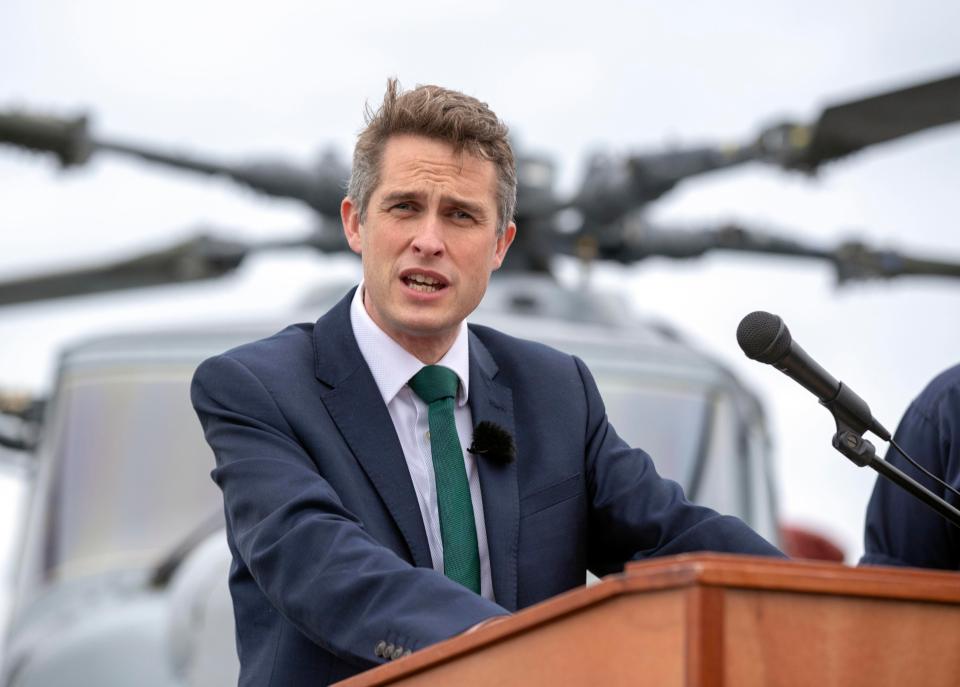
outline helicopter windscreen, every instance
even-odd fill
[[[636,381],[597,370],[598,385],[602,387],[603,398],[608,412],[619,435],[630,445],[641,447],[655,458],[658,470],[662,475],[686,484],[690,482],[712,409],[708,398],[701,389],[664,384],[658,387],[638,388]]]
[[[769,448],[762,420],[741,403],[742,399],[720,379],[663,375],[595,362],[591,366],[604,399],[608,415],[621,438],[632,446],[641,447],[653,457],[659,474],[680,483],[691,500],[745,520],[756,530],[772,540],[777,538],[772,489],[772,477],[766,455]]]
[[[54,421],[63,424],[51,433],[60,439],[52,451],[51,507],[43,565],[45,578],[69,577],[113,567],[139,568],[151,565],[177,545],[194,528],[219,508],[219,495],[208,474],[214,463],[188,399],[187,389],[193,365],[141,365],[126,369],[85,370],[66,375],[60,389],[60,411]],[[135,488],[142,483],[152,484],[150,490]]]

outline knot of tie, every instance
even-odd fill
[[[445,367],[434,365],[429,365],[424,367],[409,381],[409,385],[417,396],[428,405],[438,400],[456,397],[459,381],[455,372]]]

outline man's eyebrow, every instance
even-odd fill
[[[406,200],[422,198],[425,194],[423,192],[399,190],[387,194],[382,199],[381,203],[385,205]]]
[[[485,216],[486,212],[484,205],[476,202],[465,199],[452,196],[444,196],[443,201],[448,204],[456,207],[476,216]]]
[[[442,197],[442,202],[446,205],[452,205],[475,215],[481,216],[486,214],[486,210],[482,204],[462,198],[454,196],[446,195]],[[426,195],[423,191],[403,190],[397,190],[384,195],[381,201],[382,205],[387,205],[408,200],[420,200]]]

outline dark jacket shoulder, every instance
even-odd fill
[[[527,371],[527,373],[549,370],[556,371],[566,369],[575,372],[576,366],[573,356],[545,344],[509,335],[488,326],[469,324],[469,331],[491,352],[501,370]]]
[[[934,420],[947,406],[955,413],[960,406],[960,363],[938,374],[924,389],[912,404],[915,410],[929,420]]]

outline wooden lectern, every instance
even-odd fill
[[[691,687],[914,685],[929,687],[960,685],[960,574],[892,568],[853,568],[831,564],[703,553],[628,565],[624,573],[533,606],[510,617],[339,683],[340,687],[404,686],[483,687],[556,685]]]

